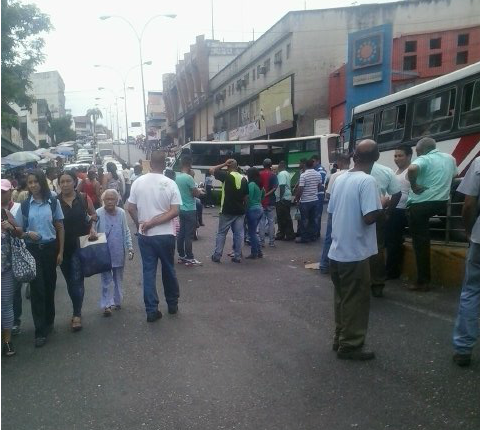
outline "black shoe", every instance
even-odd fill
[[[174,315],[172,314],[177,314],[178,312],[178,305],[173,305],[175,306],[168,306],[168,313]]]
[[[285,237],[283,236],[275,236],[275,240],[277,240],[281,241],[285,240]]]
[[[221,259],[220,258],[213,255],[211,257],[212,262],[219,263],[221,262]]]
[[[292,241],[296,239],[296,236],[294,236],[288,237],[288,236],[283,240],[288,241]]]
[[[263,258],[263,256],[264,256],[262,252],[260,252],[257,256],[257,258]]]
[[[46,337],[36,337],[35,340],[35,347],[38,348],[42,347],[46,344],[47,340]]]
[[[147,314],[147,322],[154,322],[162,318],[162,314],[158,309],[156,312]]]
[[[358,349],[343,351],[339,349],[337,353],[337,358],[341,359],[350,360],[364,361],[373,359],[376,357],[375,356],[374,352],[361,349]]]
[[[257,256],[253,254],[251,254],[245,257],[247,259],[250,259],[254,260],[252,259],[257,259]]]
[[[335,353],[336,352],[339,350],[339,345],[338,341],[334,341],[332,345],[332,349]]]
[[[454,363],[461,367],[466,367],[470,365],[471,363],[471,354],[462,354],[456,353],[453,355],[453,359]]]
[[[11,342],[7,342],[2,344],[2,355],[9,357],[15,355],[16,353],[15,349],[12,343]]]
[[[372,285],[371,288],[372,296],[378,298],[383,297],[383,291],[384,285]]]
[[[241,263],[241,259],[240,258],[236,258],[235,257],[231,258],[231,261],[235,263]]]

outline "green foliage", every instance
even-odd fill
[[[67,115],[59,118],[52,118],[50,122],[54,138],[55,143],[58,144],[62,142],[71,141],[76,139],[76,135],[75,131],[71,129],[72,119],[71,115]]]
[[[30,107],[34,97],[26,93],[31,86],[30,77],[36,67],[43,62],[44,58],[42,51],[44,41],[40,34],[51,30],[52,26],[49,17],[32,4],[24,4],[14,0],[1,0],[1,84],[2,122],[11,123],[8,113],[8,103],[14,102],[23,107]]]

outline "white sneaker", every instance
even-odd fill
[[[184,262],[185,265],[188,266],[201,266],[203,263],[195,259],[185,259]]]

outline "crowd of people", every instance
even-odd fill
[[[293,186],[284,162],[275,167],[268,158],[263,161],[263,170],[252,167],[242,171],[234,158],[213,167],[206,174],[204,191],[195,181],[190,154],[182,154],[179,173],[166,169],[166,152],[152,151],[149,172],[144,174],[140,165],[136,166],[132,175],[126,165],[122,172],[117,172],[114,162],[106,165],[107,172],[91,170],[82,175],[74,171],[57,172],[32,170],[19,182],[15,191],[8,180],[2,179],[2,323],[3,351],[7,356],[16,353],[10,338],[19,328],[17,291],[23,288],[13,278],[9,264],[8,236],[22,237],[35,260],[37,276],[30,284],[30,294],[35,333],[35,347],[42,347],[54,325],[57,266],[61,268],[72,304],[71,330],[78,331],[82,328],[81,314],[84,292],[84,279],[78,253],[80,236],[88,235],[93,240],[101,233],[106,233],[112,269],[100,275],[101,294],[100,307],[105,317],[122,308],[123,274],[126,257],[134,258],[132,239],[126,216],[127,211],[135,224],[142,263],[144,300],[147,322],[154,322],[162,317],[156,282],[157,265],[160,259],[163,288],[169,314],[177,314],[180,291],[175,268],[175,253],[179,253],[177,263],[193,267],[203,265],[194,256],[193,243],[196,229],[202,224],[202,207],[214,207],[213,184],[215,179],[221,182],[219,220],[211,261],[221,263],[228,231],[233,231],[233,251],[228,254],[233,263],[243,263],[242,247],[246,241],[250,246],[249,260],[262,259],[264,246],[275,248],[277,240],[310,243],[320,240],[322,210],[328,200],[326,230],[319,254],[320,272],[331,276],[334,286],[335,328],[332,346],[340,359],[368,360],[375,357],[365,346],[369,315],[370,296],[381,297],[387,280],[401,277],[404,232],[408,225],[416,260],[417,278],[409,289],[425,291],[431,289],[429,220],[432,216],[445,213],[457,167],[453,157],[438,151],[432,138],[424,137],[416,145],[417,158],[412,162],[412,147],[402,146],[395,151],[396,172],[379,163],[378,147],[374,141],[366,140],[357,145],[351,166],[351,155],[338,153],[335,170],[329,176],[316,156],[301,161],[297,184]],[[480,223],[476,209],[480,187],[480,161],[476,158],[458,190],[466,196],[464,212],[467,233],[471,242],[460,307],[454,334],[455,362],[460,365],[469,365],[472,350],[478,336]],[[298,212],[292,219],[292,208],[295,204]],[[295,230],[293,220],[299,220]]]

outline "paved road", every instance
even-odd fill
[[[134,145],[129,145],[131,165],[133,166],[140,159],[145,160],[146,158],[145,153]],[[127,145],[114,145],[114,152],[119,156],[125,161],[128,162],[128,150]]]
[[[153,324],[146,324],[141,295],[139,258],[128,264],[125,275],[125,307],[108,319],[102,317],[99,307],[99,280],[95,277],[87,280],[83,315],[84,329],[79,333],[68,332],[70,305],[62,275],[58,281],[56,329],[45,348],[35,350],[33,346],[33,330],[28,301],[25,306],[23,332],[16,338],[17,356],[2,360],[2,429],[53,429],[281,429],[376,430],[385,429],[478,430],[480,426],[480,363],[478,351],[475,364],[469,369],[459,369],[451,363],[450,339],[458,292],[438,291],[427,294],[406,293],[400,284],[388,286],[385,299],[373,299],[368,343],[377,353],[377,360],[365,363],[339,361],[331,350],[331,337],[333,328],[332,287],[329,278],[303,268],[304,261],[314,259],[319,246],[278,243],[276,250],[265,249],[265,260],[233,264],[225,258],[220,265],[208,262],[216,219],[214,210],[207,210],[199,241],[195,243],[196,257],[206,262],[203,267],[177,269],[181,287],[180,313],[176,316],[164,315],[163,319]]]

